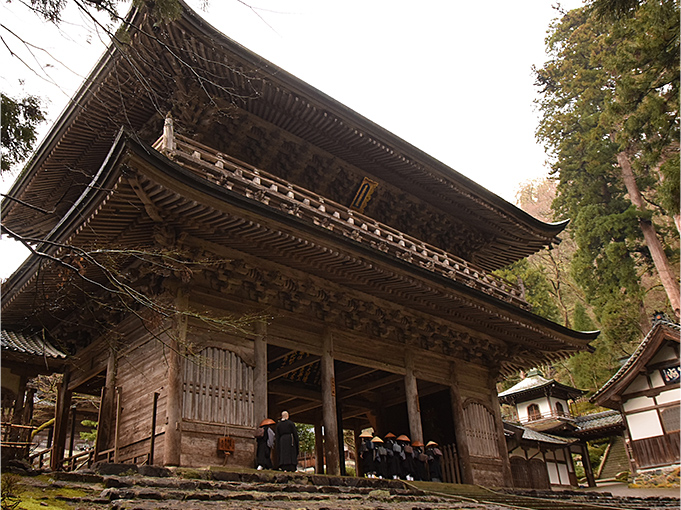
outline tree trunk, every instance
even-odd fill
[[[681,311],[681,300],[679,287],[679,283],[673,272],[665,253],[662,245],[656,233],[654,226],[650,221],[643,219],[639,219],[639,224],[643,233],[646,244],[651,254],[654,264],[672,307],[677,318],[679,318]],[[622,172],[622,177],[632,203],[641,211],[647,211],[642,196],[638,187],[628,155],[624,151],[617,154],[617,160]]]

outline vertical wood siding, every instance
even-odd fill
[[[203,350],[197,359],[183,359],[183,419],[211,423],[245,426],[255,426],[254,415],[253,371],[237,354],[227,350],[211,347]]]
[[[464,422],[469,445],[470,455],[492,458],[500,458],[498,446],[497,435],[493,414],[482,404],[475,402],[469,402],[464,408]]]

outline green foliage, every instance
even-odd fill
[[[505,268],[494,272],[495,274],[504,278],[510,282],[516,284],[521,282],[525,289],[525,298],[532,307],[533,313],[553,321],[557,321],[561,318],[559,312],[551,293],[551,286],[542,268],[530,264],[527,259],[523,259]]]
[[[15,510],[21,503],[21,496],[24,490],[20,483],[20,476],[10,473],[3,474],[1,479],[0,502],[0,506],[2,510]]]
[[[311,425],[296,423],[296,427],[298,432],[299,437],[300,453],[310,455],[314,454],[315,450],[315,436],[314,429]]]
[[[551,157],[552,173],[558,180],[557,195],[553,205],[559,219],[572,218],[569,232],[577,247],[571,262],[571,276],[581,289],[597,324],[593,324],[585,308],[573,307],[574,329],[587,330],[598,326],[603,333],[594,346],[598,349],[594,355],[581,354],[566,363],[579,386],[593,388],[606,380],[618,366],[617,360],[642,338],[652,304],[647,304],[651,289],[660,284],[640,227],[641,222],[653,222],[669,256],[678,261],[678,234],[669,216],[679,210],[679,76],[678,3],[668,0],[659,2],[594,0],[601,14],[588,7],[572,10],[552,24],[546,43],[550,60],[540,69],[535,69],[536,85],[540,88],[541,98],[538,102],[542,115],[537,135]],[[616,158],[623,153],[632,164],[636,185],[649,205],[648,210],[638,210],[631,201]],[[602,16],[603,10],[612,9],[614,16]]]
[[[0,135],[1,145],[0,172],[6,172],[15,165],[19,164],[29,156],[35,143],[37,126],[45,120],[40,99],[34,96],[29,95],[19,99],[12,98],[2,93],[0,111]]]
[[[79,433],[81,439],[89,442],[93,445],[96,440],[97,434],[98,422],[90,420],[81,420],[81,425],[86,427],[90,427],[92,429],[88,432],[86,431],[82,431]]]

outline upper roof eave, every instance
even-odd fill
[[[301,96],[323,105],[324,113],[330,112],[359,129],[358,137],[370,136],[406,155],[417,164],[423,166],[436,177],[456,184],[456,188],[476,198],[474,202],[485,204],[489,214],[495,214],[511,218],[523,226],[524,233],[517,234],[533,241],[524,244],[529,253],[555,241],[558,234],[565,229],[568,222],[546,223],[535,218],[456,171],[313,87],[240,45],[213,27],[185,5],[182,20],[196,30],[198,34],[234,53],[240,58],[268,74],[266,78],[281,84]],[[81,107],[92,93],[93,86],[101,82],[118,54],[113,44],[105,53],[43,141],[12,187],[10,194],[19,197],[30,186],[39,169],[49,157],[71,123],[82,112]],[[3,200],[3,215],[7,218],[16,206],[15,201]],[[133,9],[128,16],[128,23],[137,23],[143,12]]]
[[[120,157],[129,149],[134,151],[147,160],[180,180],[182,184],[203,189],[210,193],[227,193],[229,190],[218,190],[208,181],[195,175],[141,142],[133,135],[128,134],[121,130],[105,161],[90,184],[70,211],[53,230],[48,241],[55,241],[69,238],[71,234],[77,230],[89,211],[96,209],[103,198],[111,190],[116,179],[114,170]],[[599,331],[585,332],[575,331],[538,316],[528,311],[496,299],[495,306],[521,319],[529,321],[559,337],[576,349],[594,350],[587,344],[598,336]],[[10,300],[30,281],[39,264],[40,257],[32,255],[24,263],[3,285],[3,302]],[[448,285],[460,286],[462,291],[477,299],[494,299],[478,290],[465,287],[461,283],[448,281]],[[290,215],[281,213],[281,217],[288,221],[294,221]],[[251,201],[250,207],[263,207],[256,201]],[[426,274],[426,269],[414,268],[413,270]],[[341,241],[349,244],[349,240],[341,235]]]

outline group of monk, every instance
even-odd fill
[[[408,436],[404,435],[396,436],[390,432],[383,438],[376,436],[369,432],[364,432],[360,435],[361,443],[359,447],[360,460],[363,473],[365,477],[375,478],[430,481],[442,481],[441,462],[443,454],[436,442],[430,441],[425,445],[419,441],[411,442]]]

